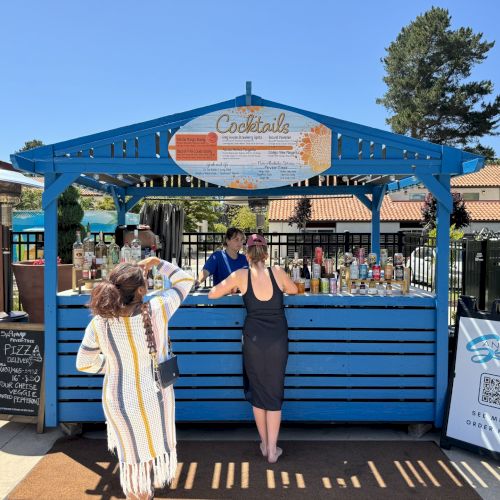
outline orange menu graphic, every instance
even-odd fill
[[[214,133],[209,133],[207,134],[176,134],[175,156],[178,161],[217,161],[217,135]],[[175,149],[170,145],[169,150]]]
[[[172,154],[175,150],[175,159],[178,161],[217,161],[217,151],[231,151],[229,150],[238,151],[279,151],[277,150],[289,151],[293,150],[293,146],[261,145],[229,145],[225,146],[216,144],[218,139],[217,134],[211,132],[207,134],[188,134],[176,133],[176,145],[169,145],[169,150]]]

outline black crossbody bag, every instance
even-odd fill
[[[147,343],[153,366],[155,381],[159,390],[167,387],[175,383],[179,376],[179,372],[177,360],[177,356],[173,352],[170,337],[168,339],[169,358],[158,364],[157,350],[151,320],[151,307],[149,303],[147,304],[143,304],[142,309],[143,322],[145,330]]]

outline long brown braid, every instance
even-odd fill
[[[141,307],[141,311],[143,322],[144,327],[146,335],[148,349],[154,363],[154,368],[156,369],[158,365],[157,358],[157,354],[156,343],[153,330],[150,311],[150,307],[148,303],[143,303]]]

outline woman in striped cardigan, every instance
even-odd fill
[[[159,390],[156,384],[146,337],[144,321],[150,315],[155,339],[159,363],[168,356],[168,321],[188,294],[193,284],[193,277],[172,264],[151,256],[137,264],[121,264],[112,271],[107,279],[97,285],[92,292],[90,307],[94,317],[86,329],[76,360],[77,369],[84,372],[104,375],[102,403],[107,424],[108,448],[117,453],[120,465],[120,480],[125,495],[131,499],[147,499],[153,496],[153,487],[161,487],[171,482],[177,469],[174,392],[172,386]],[[160,273],[171,280],[172,288],[151,299],[148,306],[143,300],[146,293],[145,276],[150,268],[156,265]]]

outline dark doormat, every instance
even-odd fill
[[[400,498],[451,499],[475,499],[480,498],[433,441],[289,441],[279,442],[285,451],[277,464],[271,465],[261,457],[257,441],[183,441],[178,444],[179,465],[176,480],[170,487],[156,492],[155,498],[210,499],[320,499],[324,498],[375,499]],[[80,438],[75,440],[61,439],[9,496],[10,500],[30,499],[73,500],[93,498],[102,499],[124,498],[119,484],[119,471],[116,458],[106,450],[106,441]]]

